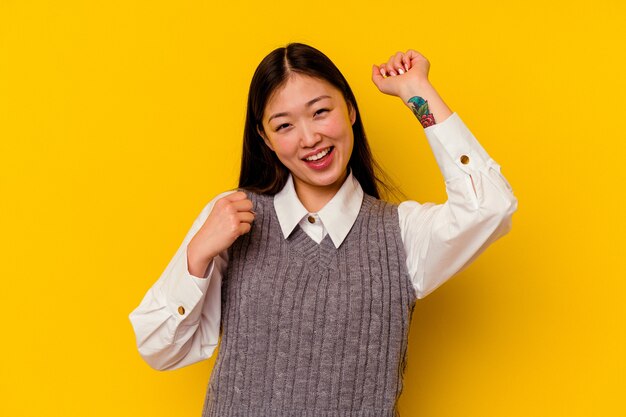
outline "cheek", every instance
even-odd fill
[[[333,138],[334,145],[342,149],[342,153],[348,158],[349,158],[352,152],[354,144],[354,140],[353,131],[351,125],[342,124],[338,124],[333,127],[333,131],[328,133],[328,136]]]
[[[337,117],[329,120],[324,127],[327,135],[333,137],[342,138],[348,136],[352,136],[352,126],[348,118],[341,117]]]
[[[295,141],[288,137],[284,137],[274,141],[274,150],[278,158],[283,162],[297,154],[297,146],[294,145]]]

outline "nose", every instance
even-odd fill
[[[321,134],[317,131],[313,125],[305,123],[301,125],[300,136],[300,142],[302,147],[313,147],[321,141]]]

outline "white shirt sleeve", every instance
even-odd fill
[[[168,370],[180,368],[192,364],[210,357],[218,344],[221,315],[221,281],[228,262],[228,252],[224,251],[214,258],[208,266],[204,277],[196,277],[189,273],[187,261],[187,245],[204,223],[217,200],[235,191],[227,191],[217,196],[206,205],[198,216],[175,254],[160,277],[147,292],[139,305],[130,313],[129,317],[135,333],[137,346],[141,357],[155,370]]]
[[[455,274],[465,268],[492,243],[511,229],[511,217],[519,205],[510,185],[501,173],[500,167],[487,153],[455,112],[441,123],[426,127],[425,133],[445,181],[448,200],[442,204],[426,203],[422,204],[415,201],[403,201],[398,208],[402,238],[407,256],[407,267],[418,297],[422,299]]]

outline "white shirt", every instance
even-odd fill
[[[485,151],[457,114],[454,113],[442,122],[423,129],[445,181],[448,200],[442,204],[407,201],[400,203],[398,209],[401,234],[407,256],[407,267],[418,298],[425,297],[455,274],[466,267],[493,242],[510,230],[512,214],[517,210],[517,201],[508,182],[501,174],[500,167]],[[130,313],[129,318],[134,329],[139,353],[150,366],[158,370],[177,369],[210,357],[218,344],[221,313],[221,281],[228,263],[227,250],[211,260],[204,278],[189,274],[187,263],[187,245],[206,220],[216,200],[234,191],[220,193],[206,205],[196,219],[176,253],[160,277],[148,291],[137,308]],[[284,238],[288,237],[298,224],[318,244],[328,233],[335,247],[340,246],[357,218],[364,192],[357,180],[350,174],[336,195],[318,213],[309,213],[297,197],[291,176],[283,189],[274,196],[274,205]],[[308,219],[309,215],[316,219],[313,224]]]

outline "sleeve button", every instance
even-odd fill
[[[178,308],[178,312],[180,315],[184,315],[185,314],[185,310],[183,306],[179,306]]]
[[[460,158],[461,163],[465,165],[467,165],[469,162],[469,157],[466,155],[462,155]]]

